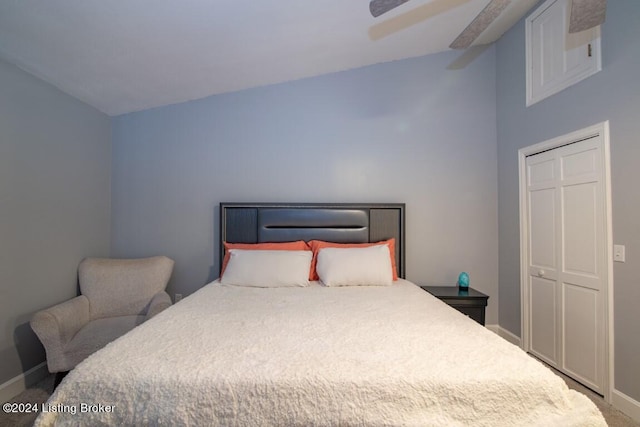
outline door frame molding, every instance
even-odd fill
[[[614,353],[613,262],[612,213],[609,123],[609,122],[608,120],[586,128],[523,148],[518,151],[519,173],[519,205],[520,227],[520,278],[522,338],[521,343],[523,349],[528,353],[530,344],[529,329],[529,290],[527,285],[528,277],[529,242],[528,231],[526,165],[526,157],[597,136],[601,137],[601,147],[604,161],[603,180],[602,186],[605,200],[605,241],[607,245],[606,252],[606,289],[603,293],[605,314],[605,351],[603,391],[605,401],[610,403],[612,398],[612,390],[614,390]]]

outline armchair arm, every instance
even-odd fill
[[[90,321],[89,306],[89,301],[86,296],[82,295],[77,297],[36,313],[30,321],[30,325],[42,343],[45,348],[47,356],[47,360],[50,372],[58,372],[57,365],[64,359],[63,352],[63,348],[73,337],[78,331]]]
[[[154,295],[154,296],[150,302],[148,307],[146,316],[145,321],[148,320],[159,313],[172,305],[171,299],[168,293],[164,291],[162,291]]]

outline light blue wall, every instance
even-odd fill
[[[108,256],[110,247],[110,194],[111,126],[109,117],[65,94],[48,84],[0,60],[0,385],[44,361],[44,350],[27,323],[34,312],[75,296],[77,287],[77,265],[82,258],[91,255]]]
[[[121,116],[114,119],[113,158],[112,256],[146,256],[163,253],[177,260],[169,292],[191,293],[218,276],[218,203],[228,201],[331,202],[407,202],[407,277],[421,284],[453,284],[461,270],[469,271],[472,285],[490,295],[488,323],[497,323],[497,244],[495,51],[491,48],[464,70],[450,71],[445,68],[458,57],[457,51],[383,64],[288,83],[215,96],[201,100]]]
[[[521,148],[610,119],[613,215],[613,242],[626,245],[627,260],[626,264],[614,263],[615,388],[640,402],[640,334],[637,329],[640,324],[640,265],[639,261],[640,247],[640,200],[638,194],[640,147],[640,4],[637,0],[617,0],[608,2],[606,21],[602,27],[603,71],[559,93],[528,108],[525,107],[525,47],[524,22],[520,22],[497,43],[497,70],[499,238],[500,325],[520,336],[520,310],[518,180],[517,151]]]

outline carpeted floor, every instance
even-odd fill
[[[52,392],[55,375],[50,375],[43,380],[29,388],[9,401],[12,403],[23,403],[38,404],[41,408],[41,404],[46,402]],[[0,427],[27,427],[31,426],[38,414],[36,413],[6,413],[0,410]]]
[[[602,397],[576,381],[554,370],[556,374],[563,378],[568,387],[584,394],[594,402],[603,415],[609,427],[640,427],[640,422],[636,422],[625,414],[617,410],[605,401]]]
[[[610,427],[640,427],[640,423],[635,421],[605,402],[603,398],[575,381],[555,371],[558,375],[563,378],[569,387],[586,395],[597,405]],[[53,387],[54,376],[50,375],[42,381],[21,393],[9,402],[36,403],[40,404],[46,402],[52,391]],[[27,427],[32,425],[37,415],[38,414],[8,414],[0,410],[0,427]]]

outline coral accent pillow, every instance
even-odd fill
[[[311,271],[310,280],[319,280],[319,277],[317,273],[316,268],[318,258],[318,254],[321,249],[328,248],[359,248],[375,246],[387,244],[389,248],[392,271],[394,281],[398,280],[397,270],[395,256],[395,239],[393,238],[388,240],[372,243],[337,243],[318,240],[314,240],[307,242],[313,253],[313,257],[311,265]]]
[[[222,277],[230,258],[230,249],[253,250],[287,250],[291,251],[298,250],[310,250],[310,248],[305,241],[299,240],[299,241],[285,242],[245,243],[233,243],[223,242],[225,253],[220,274]]]

